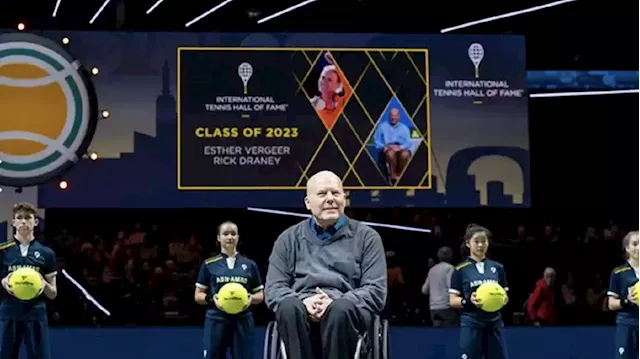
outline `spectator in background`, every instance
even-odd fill
[[[596,274],[591,284],[587,288],[585,296],[588,316],[592,323],[590,324],[601,325],[606,323],[608,316],[603,312],[608,310],[607,303],[606,289],[602,278],[600,274]]]
[[[140,223],[136,223],[134,226],[134,230],[133,231],[128,237],[124,239],[124,242],[126,246],[138,246],[142,244],[144,240],[145,236],[145,232],[144,232]]]
[[[191,268],[195,266],[199,266],[200,258],[200,253],[202,249],[198,243],[197,239],[195,235],[191,235],[187,244],[178,251],[175,254],[178,265],[183,271],[187,271]]]
[[[561,314],[561,322],[566,325],[577,325],[579,317],[578,310],[579,310],[577,302],[578,299],[575,291],[574,284],[573,276],[571,272],[567,272],[565,282],[560,286],[561,301],[559,304],[562,306],[560,314]]]
[[[429,271],[426,279],[422,287],[422,294],[429,296],[429,306],[431,319],[434,327],[453,327],[458,325],[458,315],[456,310],[450,307],[449,302],[449,293],[451,277],[455,267],[451,264],[453,256],[453,252],[451,248],[447,247],[440,247],[437,253],[439,263],[432,267]]]
[[[385,254],[387,262],[387,286],[388,290],[387,301],[387,310],[392,320],[402,319],[405,311],[404,294],[404,288],[405,282],[402,270],[398,263],[396,253],[392,251],[387,251]]]
[[[529,297],[526,304],[527,314],[534,326],[551,325],[556,325],[556,319],[554,286],[556,277],[556,273],[553,268],[547,267],[543,273],[543,277],[536,282],[536,285],[534,290]]]
[[[404,284],[404,280],[402,270],[398,264],[396,257],[396,253],[392,251],[387,251],[385,255],[387,260],[387,273],[388,287],[393,288],[401,286]]]

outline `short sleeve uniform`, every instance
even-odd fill
[[[234,354],[234,358],[243,359],[253,359],[252,346],[245,343],[252,343],[253,338],[254,324],[252,314],[250,310],[233,315],[220,311],[214,304],[206,310],[205,328],[203,342],[204,348],[203,355],[204,359],[221,359],[226,357],[226,351],[230,348]],[[223,285],[234,282],[241,284],[247,289],[248,293],[256,293],[264,289],[258,267],[254,261],[239,254],[234,257],[230,257],[224,254],[220,254],[204,261],[199,272],[196,286],[214,295],[218,292]]]
[[[28,357],[36,359],[46,359],[50,358],[46,298],[42,295],[32,300],[24,301],[10,295],[2,289],[2,300],[0,304],[0,332],[2,333],[0,349],[0,359],[18,358],[19,346],[24,342],[27,350]],[[3,278],[20,268],[27,267],[34,269],[46,278],[54,277],[57,273],[55,252],[34,239],[28,246],[21,245],[16,239],[0,244],[0,276]]]

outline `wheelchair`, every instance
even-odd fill
[[[388,359],[389,353],[388,321],[376,315],[372,326],[368,331],[361,334],[359,338],[354,356],[354,359]],[[265,336],[265,340],[263,350],[263,359],[287,359],[287,355],[284,344],[278,333],[276,322],[273,321],[268,324]]]

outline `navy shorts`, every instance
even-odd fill
[[[254,323],[252,315],[243,315],[238,317],[228,316],[230,317],[212,319],[207,317],[205,320],[203,342],[203,359],[225,359],[227,351],[231,351],[233,359],[254,359],[253,354],[253,343]]]
[[[0,322],[0,359],[18,359],[21,343],[25,344],[28,359],[50,359],[50,349],[48,327],[47,321],[29,320],[22,320],[2,319]]]
[[[506,343],[503,331],[503,325],[502,321],[491,323],[486,323],[485,327],[467,326],[460,326],[460,345],[462,350],[462,354],[461,358],[466,359],[508,359]]]
[[[617,324],[616,325],[615,341],[616,351],[615,359],[634,359],[638,358],[638,342],[639,328],[637,325]]]

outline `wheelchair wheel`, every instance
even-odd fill
[[[382,329],[381,325],[382,319],[378,317],[376,317],[373,324],[373,329],[371,333],[373,335],[369,339],[371,342],[371,352],[369,357],[372,359],[381,359],[381,339]]]
[[[270,322],[267,327],[265,335],[264,347],[263,348],[263,359],[278,359],[279,355],[279,336],[277,330],[276,322]]]
[[[382,343],[382,349],[381,354],[380,352],[381,358],[379,359],[388,359],[390,354],[389,349],[390,351],[389,342],[389,337],[388,333],[389,325],[388,321],[386,319],[382,319],[382,328],[380,340]]]

